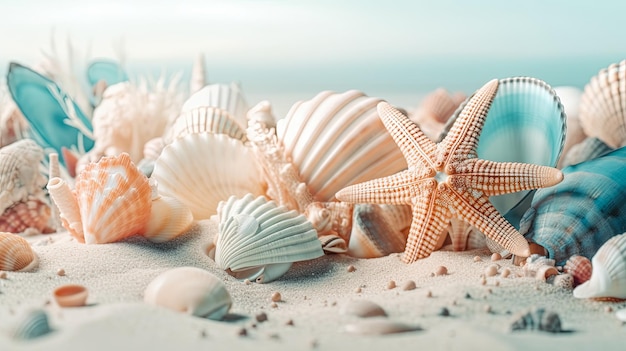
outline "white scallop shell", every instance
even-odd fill
[[[193,216],[188,207],[184,205],[181,201],[174,197],[168,196],[163,196],[158,193],[157,184],[151,180],[152,196],[152,203],[150,217],[145,232],[143,236],[152,242],[161,243],[171,240],[183,234],[189,229],[193,222]]]
[[[202,106],[181,113],[170,128],[166,140],[166,144],[180,137],[188,134],[197,133],[209,132],[217,134],[225,134],[233,138],[245,141],[247,138],[244,128],[240,125],[228,111],[215,107]]]
[[[240,196],[250,193],[260,195],[264,193],[264,187],[261,181],[260,171],[251,150],[240,141],[222,134],[203,133],[187,135],[174,141],[163,149],[161,156],[157,160],[151,177],[158,182],[160,195],[175,197],[185,204],[192,212],[195,220],[206,219],[217,212],[217,207],[220,201],[227,200],[231,195]]]
[[[251,193],[239,199],[232,195],[226,202],[221,203],[218,211],[219,221],[219,233],[215,242],[214,259],[218,267],[234,272],[243,271],[255,271],[248,279],[260,282],[269,282],[283,274],[292,262],[314,259],[323,255],[321,244],[317,237],[317,233],[311,224],[305,217],[294,210],[289,211],[283,206],[279,206],[273,201],[268,201],[265,197],[261,196],[255,198]],[[262,267],[280,271],[271,273],[271,277],[264,273],[264,269],[256,269]]]
[[[575,288],[573,292],[575,298],[611,298],[626,299],[626,234],[622,234],[613,237],[603,244],[592,259],[592,273],[590,279]]]
[[[223,282],[216,276],[205,270],[194,267],[178,267],[166,271],[157,276],[146,288],[144,294],[144,299],[146,303],[167,308],[175,311],[216,320],[222,319],[228,312],[232,304],[232,299]]]
[[[184,103],[180,112],[185,112],[200,107],[215,107],[226,111],[231,114],[240,125],[247,126],[246,114],[248,110],[248,106],[244,98],[239,85],[234,82],[229,85],[221,84],[212,84],[208,85],[191,95]]]
[[[316,201],[333,201],[335,193],[344,187],[360,182],[393,174],[406,168],[406,162],[396,144],[392,139],[379,118],[376,108],[381,99],[367,96],[361,92],[352,90],[340,94],[328,91],[322,92],[310,100],[294,104],[284,119],[279,120],[276,131],[279,141],[283,144],[285,156],[294,165]]]

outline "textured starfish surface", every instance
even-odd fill
[[[492,80],[476,92],[463,109],[445,139],[438,143],[430,141],[419,128],[403,114],[385,102],[379,103],[378,110],[381,120],[401,150],[408,164],[408,169],[393,175],[350,186],[339,191],[335,197],[341,201],[357,203],[410,204],[412,208],[412,223],[402,260],[407,263],[429,256],[436,246],[451,218],[457,217],[473,225],[486,235],[517,256],[527,257],[530,253],[527,241],[495,208],[488,199],[492,196],[550,186],[560,182],[563,178],[561,171],[550,167],[521,163],[488,161],[478,158],[476,151],[480,134],[489,109],[498,89],[498,80]]]

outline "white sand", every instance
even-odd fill
[[[74,242],[66,232],[28,240],[40,242],[33,247],[41,259],[39,267],[34,273],[8,273],[8,279],[0,281],[0,350],[360,350],[402,349],[411,350],[624,350],[626,330],[613,314],[606,311],[607,305],[615,310],[624,307],[626,303],[618,303],[575,300],[570,292],[530,278],[492,276],[483,287],[479,278],[487,265],[491,264],[489,251],[450,252],[440,251],[409,266],[401,262],[398,255],[377,259],[356,259],[341,255],[330,255],[312,261],[295,264],[285,276],[271,283],[247,285],[234,279],[216,267],[213,261],[204,255],[203,248],[215,231],[217,225],[209,220],[195,225],[189,233],[174,242],[158,245],[137,237],[125,242],[102,245],[87,245]],[[170,267],[193,266],[208,270],[223,279],[234,301],[228,321],[215,321],[184,315],[143,303],[143,290],[153,278]],[[356,299],[366,299],[377,303],[385,309],[390,320],[421,326],[423,331],[379,336],[349,334],[344,330],[347,324],[359,322],[361,318],[339,314],[342,305]],[[515,314],[532,306],[545,307],[559,314],[566,333],[554,334],[538,331],[511,332],[509,328]],[[48,312],[54,332],[30,341],[17,341],[10,337],[10,330],[26,310],[41,307]],[[56,286],[75,282],[88,287],[90,293],[87,307],[60,309],[52,300],[51,293]],[[274,291],[280,292],[285,300],[272,309],[270,297]],[[430,273],[442,264],[448,268],[449,275],[431,277]],[[401,287],[408,279],[417,282],[417,289],[405,292]],[[268,322],[256,323],[255,315],[263,311],[268,314]],[[522,271],[506,260],[496,262],[517,272]],[[439,310],[446,305],[452,316],[438,316]],[[399,287],[389,290],[386,285],[393,279]],[[237,336],[237,330],[247,328],[248,336]],[[65,277],[55,274],[60,267],[66,271]],[[476,255],[482,256],[484,262],[473,262]],[[350,273],[346,268],[353,264],[357,270]],[[484,312],[488,304],[493,313]],[[429,290],[434,297],[426,297]],[[355,292],[361,285],[362,293]]]

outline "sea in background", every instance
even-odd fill
[[[414,60],[359,61],[310,64],[297,63],[276,65],[269,64],[241,63],[225,64],[223,58],[215,63],[208,54],[205,67],[210,83],[239,83],[249,105],[252,106],[262,100],[269,100],[272,104],[276,118],[283,118],[296,101],[309,99],[324,90],[343,91],[354,89],[360,90],[371,96],[380,97],[397,106],[409,109],[416,107],[424,96],[434,89],[442,87],[452,92],[459,91],[470,94],[491,79],[518,76],[530,76],[541,79],[553,86],[574,86],[582,89],[592,76],[612,63],[621,61],[624,57],[599,56],[520,59],[504,59],[449,57]],[[156,78],[162,75],[170,77],[177,73],[181,74],[181,88],[187,89],[193,58],[188,60],[127,62],[126,67],[131,78],[145,77]],[[0,60],[0,74],[5,77],[9,62]],[[19,62],[32,66],[35,62]]]

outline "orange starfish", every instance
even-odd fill
[[[434,250],[450,219],[456,217],[468,222],[513,254],[524,257],[530,254],[527,241],[495,208],[488,199],[492,196],[555,185],[563,179],[561,171],[554,168],[530,164],[507,162],[496,162],[477,158],[476,150],[480,134],[489,109],[498,89],[498,80],[492,80],[475,93],[463,109],[445,139],[438,143],[430,141],[419,128],[399,111],[384,102],[378,104],[378,112],[383,123],[401,150],[408,164],[408,169],[390,176],[353,185],[340,190],[335,197],[341,201],[357,203],[411,204],[413,213],[412,223],[402,260],[407,263],[426,257]]]

